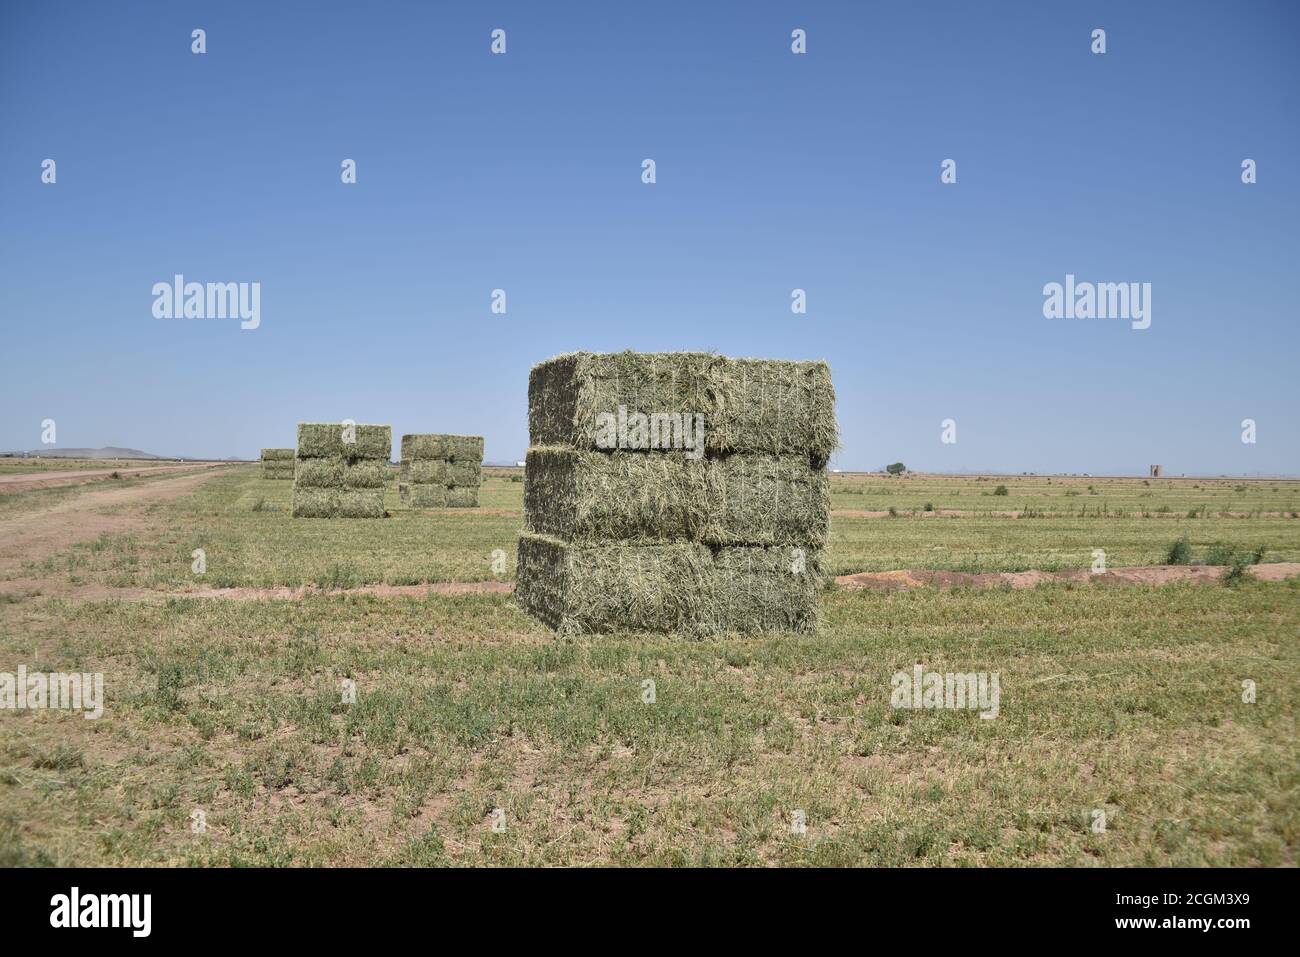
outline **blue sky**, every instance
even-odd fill
[[[260,446],[292,445],[296,421],[354,419],[410,431],[484,434],[488,461],[516,461],[527,446],[527,370],[538,361],[570,349],[713,350],[730,355],[829,360],[837,389],[843,469],[875,468],[898,459],[917,469],[1131,473],[1159,461],[1169,473],[1300,474],[1296,378],[1300,181],[1289,167],[1300,154],[1300,4],[1255,2],[795,3],[49,3],[0,6],[0,271],[5,293],[0,448],[39,448],[43,418],[57,421],[59,446],[125,445],[171,455],[254,456]],[[190,280],[261,282],[261,324],[154,319],[151,286],[178,273]],[[1152,325],[1044,319],[1042,287],[1070,273],[1082,281],[1152,283]],[[808,54],[790,53],[791,29],[807,30]],[[808,314],[791,314],[791,289],[807,290]],[[490,31],[507,30],[507,54],[490,54]],[[957,184],[940,184],[940,161],[957,160]],[[489,312],[492,289],[507,290],[507,315]],[[1258,162],[1258,184],[1241,184],[1242,159]],[[207,30],[207,54],[191,54],[191,30]],[[340,183],[342,159],[357,161],[357,184]],[[1091,30],[1106,29],[1107,53],[1090,53]],[[57,184],[40,183],[43,159],[56,159]],[[957,443],[939,441],[944,418],[957,420]],[[1257,421],[1257,443],[1240,442],[1242,419]],[[642,159],[657,161],[657,183],[641,183]]]

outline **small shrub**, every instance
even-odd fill
[[[1222,579],[1223,584],[1230,587],[1235,587],[1245,580],[1245,570],[1251,563],[1249,554],[1243,553],[1236,556],[1229,565]]]
[[[995,496],[1005,496],[1009,495],[1009,490],[1005,485],[999,484],[994,490],[992,494]]]
[[[109,478],[113,480],[120,480],[122,477],[118,471],[114,469],[110,474]]]
[[[926,502],[923,509],[926,512],[931,512],[936,511],[932,502]]]
[[[251,507],[251,511],[256,512],[260,512],[264,510],[266,506],[265,498],[259,497],[254,502]]]
[[[891,505],[888,509],[888,513],[889,517],[898,517],[898,513],[896,507]]]
[[[1189,538],[1185,535],[1172,544],[1167,553],[1164,564],[1169,565],[1187,565],[1191,563],[1192,552]]]

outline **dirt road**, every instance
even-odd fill
[[[144,466],[131,468],[77,469],[0,475],[0,493],[48,487],[82,484],[105,480],[115,472],[122,477],[145,475],[155,475],[169,472],[202,470],[226,466],[231,463],[206,462],[174,465]]]
[[[142,517],[136,510],[117,507],[144,505],[185,495],[214,474],[210,465],[196,469],[191,468],[184,474],[141,485],[89,489],[69,499],[0,520],[0,574],[11,573],[27,562],[39,561],[75,544],[97,538],[102,534],[124,531],[141,523]],[[104,512],[109,507],[116,509],[111,513]]]

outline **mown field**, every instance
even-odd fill
[[[288,514],[290,483],[265,481],[245,466],[210,477],[195,494],[143,508],[136,526],[9,569],[7,578],[32,584],[0,601],[0,671],[103,671],[108,705],[101,720],[54,712],[0,712],[0,864],[415,864],[1294,865],[1300,810],[1296,717],[1300,582],[1124,587],[1049,585],[1030,590],[874,592],[827,587],[821,635],[725,636],[703,640],[634,634],[557,638],[498,593],[381,597],[347,592],[354,585],[511,580],[523,489],[516,470],[491,470],[477,511],[416,513],[399,508],[393,489],[387,521],[293,521]],[[1200,558],[1218,541],[1264,551],[1264,561],[1300,560],[1300,483],[1272,481],[835,476],[829,569],[836,574],[907,567],[983,571],[1089,566],[1098,547],[1111,565],[1157,563],[1184,534]],[[999,672],[1001,713],[892,709],[890,676],[920,663],[936,672]],[[298,600],[236,601],[185,596],[198,586],[320,585]],[[80,584],[123,592],[78,599]],[[207,572],[192,573],[193,549],[205,550]],[[8,514],[44,507],[36,493]],[[356,703],[343,702],[344,679],[356,682]],[[1258,689],[1254,703],[1241,700],[1244,680]],[[806,834],[790,827],[795,811],[807,820]]]

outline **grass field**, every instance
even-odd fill
[[[8,578],[47,583],[0,601],[0,671],[103,671],[107,698],[103,719],[49,711],[0,712],[0,864],[436,864],[1295,865],[1300,808],[1296,715],[1300,582],[1150,587],[1044,586],[1029,590],[824,591],[822,634],[701,639],[627,634],[558,639],[498,593],[385,598],[327,590],[297,600],[237,601],[185,597],[202,586],[413,584],[512,578],[523,491],[517,470],[489,470],[478,510],[418,513],[400,508],[391,488],[386,521],[289,519],[289,483],[261,480],[254,465],[213,475],[193,494],[141,508],[134,526],[10,568]],[[834,573],[913,567],[978,571],[1089,566],[1100,547],[1111,566],[1158,562],[1183,534],[1202,557],[1216,541],[1266,549],[1264,561],[1300,560],[1300,483],[1276,481],[834,476],[833,517],[828,563]],[[1001,712],[892,709],[890,676],[919,662],[933,672],[999,672]],[[0,516],[71,502],[83,491],[35,491]],[[87,602],[66,589],[81,583],[147,592]],[[193,549],[205,549],[206,574],[191,572]],[[356,682],[356,703],[343,703],[344,679]],[[493,550],[506,553],[506,571],[493,573]],[[1258,699],[1244,703],[1242,681],[1254,681]],[[806,834],[791,829],[795,812],[805,815]]]

